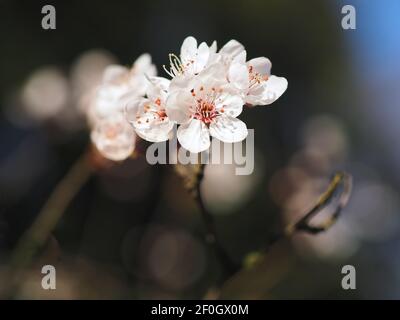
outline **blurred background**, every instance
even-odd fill
[[[343,169],[354,175],[354,190],[349,203],[338,222],[328,232],[315,236],[300,234],[278,244],[270,254],[264,267],[236,278],[234,282],[222,289],[222,297],[253,299],[400,299],[400,149],[398,145],[400,108],[400,4],[399,0],[361,1],[218,0],[190,1],[22,1],[0,0],[0,276],[19,237],[33,221],[52,191],[89,143],[89,133],[80,109],[80,96],[96,84],[105,66],[115,61],[128,66],[143,52],[150,52],[161,76],[166,76],[161,66],[167,63],[168,53],[178,53],[183,39],[190,35],[208,43],[217,40],[219,47],[231,39],[236,39],[245,45],[249,57],[267,56],[273,63],[272,73],[288,78],[289,86],[285,94],[270,107],[258,107],[239,116],[255,131],[256,165],[252,176],[235,176],[233,167],[228,165],[209,166],[202,186],[207,207],[214,214],[221,241],[234,260],[240,262],[250,252],[255,252],[264,246],[271,234],[309,209],[327,185],[334,170]],[[150,166],[140,157],[94,173],[70,204],[49,241],[26,274],[14,299],[58,298],[65,299],[183,299],[204,297],[221,277],[221,265],[203,239],[204,228],[195,204],[170,166]],[[57,270],[57,290],[41,290],[42,264],[53,264]],[[348,264],[354,265],[357,273],[357,290],[343,290],[341,268]],[[346,3],[356,7],[356,30],[343,30],[341,9]],[[56,30],[43,30],[41,9],[47,3],[56,7]]]

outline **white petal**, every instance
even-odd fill
[[[178,124],[187,122],[191,116],[190,107],[194,103],[193,98],[189,90],[179,90],[170,94],[167,100],[166,105],[166,112],[170,120],[177,122]]]
[[[170,84],[170,80],[163,77],[150,77],[149,79],[150,81],[153,85],[158,87],[162,89],[163,90],[168,90],[169,84]]]
[[[169,134],[173,127],[174,122],[170,121],[169,118],[164,115],[161,116],[158,112],[159,110],[159,106],[148,99],[143,99],[130,102],[127,106],[125,114],[126,118],[134,128],[137,134],[144,139],[151,142],[161,142],[169,139]]]
[[[246,124],[239,119],[227,116],[221,115],[215,119],[215,121],[210,124],[210,135],[224,142],[229,143],[233,143],[241,141],[246,138],[248,133],[247,129]]]
[[[231,117],[237,117],[242,112],[243,106],[244,103],[242,98],[240,96],[227,93],[226,94],[222,94],[216,101],[216,106],[217,110],[221,112],[221,109],[223,109],[223,115],[225,115]]]
[[[214,52],[217,50],[216,45],[214,46],[216,47],[210,47],[209,50],[209,56],[207,64],[208,66],[213,64],[216,63],[221,63],[221,62],[223,59],[222,55],[219,53]],[[213,45],[216,44],[215,40],[213,44]]]
[[[156,120],[158,121],[153,121],[151,122],[149,127],[145,128],[136,128],[135,126],[135,130],[138,135],[145,140],[152,142],[160,142],[164,141],[169,140],[171,131],[173,128],[174,124],[173,122],[168,120],[166,117],[164,121]]]
[[[219,63],[214,63],[206,68],[200,73],[199,74],[194,81],[200,85],[204,85],[208,88],[221,86],[227,83],[227,69],[223,64]]]
[[[122,111],[124,107],[122,100],[121,102],[121,97],[128,93],[129,87],[121,85],[120,86],[112,85],[104,85],[97,88],[96,95],[94,107],[94,112],[100,117],[105,117],[110,115],[118,111]]]
[[[235,40],[231,40],[225,44],[221,49],[219,52],[223,55],[228,56],[226,57],[234,58],[245,50],[243,45],[237,41]]]
[[[152,113],[150,112],[143,112],[148,109],[146,108],[150,108],[154,111],[158,111],[151,106],[150,100],[144,98],[136,100],[133,100],[128,103],[125,108],[125,117],[130,124],[136,128],[139,127],[145,127],[145,128],[149,127],[149,121],[154,117],[151,117]]]
[[[165,100],[167,96],[167,91],[169,87],[171,81],[167,79],[162,77],[151,77],[147,80],[150,82],[148,86],[147,85],[147,89],[146,93],[149,98],[154,100],[155,99],[159,98],[163,100]]]
[[[197,73],[204,69],[208,61],[210,54],[210,50],[208,46],[205,42],[204,42],[200,44],[200,45],[197,52],[194,70],[196,74]]]
[[[246,105],[250,106],[263,105],[264,105],[262,99],[264,91],[264,88],[262,84],[257,84],[250,88],[250,89],[247,94],[244,98]]]
[[[182,61],[187,61],[193,59],[197,52],[197,41],[194,37],[190,36],[183,41],[181,48],[180,55]]]
[[[97,122],[96,125],[91,134],[91,140],[103,156],[111,160],[120,161],[129,157],[132,153],[135,147],[135,134],[133,129],[120,113],[113,116],[105,118]]]
[[[229,82],[239,89],[244,90],[248,88],[249,86],[249,81],[248,70],[246,65],[241,63],[232,63],[229,68],[228,79],[229,77]]]
[[[218,42],[214,41],[213,42],[209,48],[210,49],[210,53],[216,53],[217,51],[217,43]]]
[[[286,91],[288,84],[287,80],[283,77],[279,77],[271,75],[267,81],[262,84],[262,90],[258,89],[256,91],[250,90],[249,94],[246,98],[246,102],[253,105],[269,105],[275,101]]]
[[[151,56],[148,54],[142,54],[134,63],[130,72],[129,77],[129,85],[137,91],[139,95],[145,95],[149,82],[146,77],[152,77],[157,75],[157,70],[155,66],[151,61]]]
[[[137,58],[133,65],[133,68],[134,66],[136,72],[146,73],[151,70],[152,70],[153,66],[151,58],[151,55],[147,53],[144,53]]]
[[[178,90],[186,89],[190,86],[189,85],[193,78],[192,75],[188,75],[187,73],[179,75],[178,75],[174,77],[171,80],[168,90],[171,93]]]
[[[120,65],[111,65],[105,68],[103,75],[103,83],[112,83],[118,81],[119,79],[120,78],[127,74],[129,70],[125,67]]]
[[[137,100],[142,98],[139,94],[138,96],[138,92],[132,88],[127,88],[130,89],[130,90],[120,96],[118,102],[120,106],[120,110],[124,111],[123,110],[127,107],[125,106],[130,103],[132,101]]]
[[[248,66],[252,66],[254,71],[262,75],[270,75],[271,67],[272,65],[269,59],[265,57],[259,57],[248,61],[247,64]]]
[[[247,52],[244,50],[242,51],[233,58],[232,62],[237,63],[245,64],[246,62]]]
[[[209,132],[206,126],[202,121],[196,119],[192,119],[186,123],[181,125],[178,129],[177,133],[177,137],[179,142],[183,148],[193,153],[197,153],[206,150],[210,147],[210,139]]]

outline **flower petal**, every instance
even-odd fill
[[[224,142],[229,143],[233,143],[241,141],[246,138],[248,133],[247,128],[245,123],[240,120],[236,118],[223,115],[217,117],[214,122],[210,125],[209,129],[210,131],[210,135]]]
[[[148,128],[150,120],[153,120],[154,117],[152,112],[147,112],[151,110],[155,112],[158,110],[153,107],[149,99],[141,98],[143,99],[134,100],[130,101],[125,107],[125,117],[130,124],[135,128]]]
[[[283,77],[279,77],[272,75],[267,81],[263,83],[261,87],[257,88],[257,90],[249,90],[249,94],[246,98],[246,103],[253,105],[269,105],[275,101],[286,91],[288,84],[287,80]]]
[[[192,78],[186,74],[182,74],[176,76],[172,78],[170,82],[169,89],[168,87],[169,92],[173,92],[179,90],[187,88]]]
[[[245,64],[239,63],[232,63],[229,68],[228,76],[229,82],[239,89],[244,90],[248,88],[249,86],[249,79],[247,67]]]
[[[138,99],[132,100],[128,102],[125,106],[124,110],[125,114],[125,118],[129,123],[133,125],[137,118],[138,113],[140,113],[143,109],[145,104],[150,104],[149,100],[145,98],[140,98]]]
[[[171,81],[165,78],[161,77],[151,77],[148,79],[150,83],[147,87],[147,89],[146,93],[150,100],[155,100],[157,99],[166,100],[167,96],[167,92]]]
[[[103,84],[109,84],[117,82],[122,77],[128,74],[129,69],[125,67],[120,65],[109,65],[104,71],[102,80]]]
[[[194,37],[190,36],[186,38],[185,38],[183,42],[181,47],[180,56],[182,61],[187,61],[192,60],[195,56],[197,52],[197,41]]]
[[[136,136],[133,129],[125,119],[121,113],[118,113],[113,116],[105,118],[97,122],[91,133],[91,139],[93,143],[104,157],[116,161],[120,161],[129,157],[132,153],[134,151]]]
[[[193,87],[204,86],[208,88],[215,87],[219,87],[227,83],[227,69],[223,64],[219,63],[214,63],[206,68],[200,73],[198,74],[196,78],[191,81]]]
[[[238,63],[245,64],[246,62],[247,52],[244,50],[238,54],[233,58],[232,62],[234,63]]]
[[[144,127],[140,128],[135,127],[135,130],[138,135],[145,140],[152,142],[160,142],[164,141],[169,140],[171,131],[173,128],[174,124],[173,122],[168,120],[169,119],[165,117],[163,121],[159,119],[151,121],[149,126],[145,129]]]
[[[166,104],[166,112],[170,120],[177,122],[178,124],[187,122],[191,115],[190,108],[194,102],[193,103],[193,98],[189,90],[178,90],[171,93],[168,98]]]
[[[144,53],[137,58],[133,65],[134,72],[137,73],[145,74],[149,76],[155,76],[156,74],[156,70],[155,66],[152,62],[151,55],[147,53]]]
[[[225,44],[220,50],[219,53],[233,59],[234,58],[245,50],[243,45],[237,41],[235,40],[231,40]]]
[[[109,116],[116,112],[122,111],[124,107],[123,102],[121,99],[124,95],[128,93],[129,87],[122,85],[110,85],[106,84],[108,85],[103,85],[97,88],[94,105],[94,112],[100,117],[104,117]]]
[[[210,54],[210,50],[208,46],[205,42],[204,42],[200,44],[196,54],[196,60],[194,64],[194,69],[195,73],[197,73],[204,69],[208,61]]]
[[[219,112],[223,112],[223,115],[236,118],[242,112],[243,106],[244,103],[242,98],[240,96],[227,93],[223,93],[216,101],[216,107]]]
[[[161,142],[169,139],[169,135],[175,122],[169,120],[169,118],[163,114],[159,114],[158,105],[153,103],[148,99],[144,98],[140,100],[132,101],[126,106],[125,117],[133,127],[138,135],[144,139],[151,142]]]
[[[177,135],[178,140],[182,147],[191,152],[196,153],[206,150],[210,147],[210,139],[209,132],[206,126],[202,121],[195,119],[191,119],[190,121],[182,125],[178,128]]]
[[[270,75],[271,67],[272,65],[269,59],[265,57],[259,57],[250,60],[247,62],[247,66],[252,67],[254,71],[262,75]]]
[[[213,42],[209,48],[211,54],[212,52],[213,54],[217,52],[217,43],[218,42],[214,41]]]

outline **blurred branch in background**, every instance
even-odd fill
[[[6,292],[12,292],[15,286],[18,286],[19,276],[21,271],[28,267],[35,255],[43,246],[56,226],[71,201],[90,177],[93,171],[89,158],[88,152],[85,152],[73,165],[66,175],[59,183],[51,194],[32,224],[21,237],[12,254],[9,266],[9,277],[7,277],[8,284],[5,286]]]
[[[314,207],[310,210],[299,220],[295,224],[290,224],[285,228],[283,232],[276,235],[269,241],[265,250],[266,250],[277,241],[284,237],[289,237],[298,232],[306,232],[312,234],[317,234],[330,228],[337,220],[342,210],[346,205],[350,197],[352,186],[352,178],[347,172],[337,172],[333,177],[326,191],[321,196]],[[310,224],[312,218],[320,212],[333,200],[340,189],[341,191],[336,207],[332,214],[323,222],[317,225]]]
[[[238,293],[241,290],[231,290],[231,287],[236,287],[234,283],[239,282],[239,288],[242,284],[241,277],[248,277],[248,273],[253,269],[260,269],[264,273],[268,271],[271,267],[270,260],[266,258],[270,253],[270,248],[281,239],[287,238],[292,236],[298,232],[305,232],[314,235],[327,230],[336,222],[339,217],[342,210],[348,202],[352,188],[352,176],[345,172],[337,172],[334,175],[326,191],[320,197],[316,204],[300,218],[297,222],[290,224],[283,229],[283,231],[277,234],[268,240],[265,248],[257,252],[248,254],[245,258],[243,264],[243,268],[237,272],[233,272],[227,279],[220,290],[211,289],[207,293],[205,299],[219,297],[225,298],[226,292],[234,292]],[[314,225],[310,222],[314,217],[329,205],[337,197],[337,202],[333,211],[323,222]],[[274,276],[274,284],[282,275],[282,271],[279,271],[280,276]],[[266,275],[268,281],[274,274]],[[273,268],[275,273],[282,268]]]

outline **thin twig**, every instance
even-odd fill
[[[298,232],[303,232],[311,234],[316,234],[328,230],[338,219],[342,210],[346,205],[350,197],[352,186],[352,176],[345,172],[337,172],[334,175],[326,191],[321,195],[316,204],[297,221],[288,225],[283,230],[272,237],[268,240],[266,245],[260,252],[256,261],[257,261],[269,251],[270,247],[280,240],[292,236]],[[317,225],[311,224],[311,220],[327,206],[335,197],[341,188],[341,191],[338,198],[336,207],[326,220]],[[214,298],[218,298],[221,289],[212,288],[206,295],[206,300],[211,291]],[[236,272],[232,272],[229,276],[226,277],[225,284],[232,280],[242,269],[241,269]]]
[[[273,244],[283,238],[292,236],[295,232],[304,232],[312,234],[317,234],[330,228],[337,220],[342,210],[346,205],[350,197],[352,186],[352,178],[347,172],[336,172],[334,175],[326,191],[321,195],[316,204],[297,221],[286,226],[283,231],[270,238],[264,250],[264,253]],[[313,225],[310,223],[313,217],[314,217],[332,201],[340,188],[342,188],[336,208],[325,221],[317,225]]]
[[[209,213],[204,203],[201,191],[201,185],[204,176],[205,164],[201,164],[198,172],[194,189],[194,195],[199,207],[201,215],[205,225],[206,229],[206,241],[212,245],[221,263],[229,274],[233,273],[239,270],[239,266],[233,262],[221,244],[218,237],[213,216]]]

